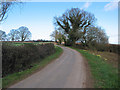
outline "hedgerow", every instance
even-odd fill
[[[87,46],[85,46],[81,44],[76,44],[76,46],[74,46],[75,48],[84,49],[92,50],[103,51],[111,52],[115,53],[120,54],[120,51],[119,53],[120,49],[120,45],[110,44],[95,44],[94,46],[94,44]]]
[[[3,42],[2,47],[2,77],[7,76],[5,75],[11,74],[17,72],[24,71],[22,70],[28,69],[32,67],[32,63],[39,62],[37,61],[42,61],[44,57],[45,58],[47,56],[52,54],[56,52],[55,51],[54,44],[50,43],[44,44],[40,44],[36,45],[32,44],[26,44],[18,46],[16,46],[8,42]]]

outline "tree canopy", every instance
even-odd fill
[[[15,41],[20,39],[19,35],[18,37],[19,31],[15,29],[13,29],[9,31],[11,32],[8,33],[8,38],[7,36],[8,40],[10,40]]]
[[[104,30],[99,27],[96,26],[96,20],[97,20],[93,14],[89,12],[82,10],[78,8],[72,8],[67,10],[61,15],[63,16],[56,17],[58,16],[54,17],[55,30],[56,28],[59,31],[65,32],[63,33],[62,33],[64,37],[64,41],[66,45],[75,45],[76,40],[77,41],[80,41],[83,45],[87,46],[89,44],[93,42],[100,43],[108,43],[108,38],[104,31]]]
[[[53,24],[55,24],[57,28],[62,28],[64,31],[65,32],[68,34],[68,41],[72,42],[71,43],[71,44],[75,44],[75,40],[76,41],[80,39],[81,30],[83,33],[86,33],[86,28],[88,28],[90,26],[94,25],[94,24],[96,20],[95,16],[94,15],[90,13],[85,11],[78,8],[71,8],[69,11],[69,9],[59,17],[55,17],[54,19],[55,23]]]
[[[18,34],[21,40],[22,41],[29,40],[30,39],[32,34],[31,33],[27,27],[22,26],[18,29],[19,33]]]

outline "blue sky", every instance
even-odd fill
[[[6,32],[7,33],[12,29],[17,29],[22,26],[24,26],[28,27],[32,34],[32,39],[36,40],[39,39],[44,39],[49,40],[51,39],[50,34],[54,31],[53,18],[56,16],[61,16],[67,9],[74,8],[78,8],[83,9],[94,14],[97,19],[96,25],[99,26],[100,26],[104,29],[106,33],[109,37],[109,42],[115,44],[119,43],[118,42],[118,8],[116,3],[108,2],[26,2],[21,5],[19,5],[19,4],[12,8],[12,9],[9,13],[9,15],[7,19],[1,24],[0,29]]]

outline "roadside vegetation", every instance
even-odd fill
[[[94,80],[94,87],[97,88],[118,88],[118,69],[110,64],[107,63],[107,59],[102,57],[101,55],[94,55],[96,54],[89,52],[91,51],[74,48],[72,49],[74,49],[81,53],[87,60],[90,67],[91,72],[92,74],[92,76]]]
[[[44,44],[29,44],[27,43],[19,46],[15,46],[15,45],[8,42],[3,42],[2,47],[2,72],[3,70],[2,77],[3,77],[13,73],[25,70],[32,67],[32,65],[30,64],[34,63],[38,61],[43,61],[41,60],[48,56],[54,53],[55,53],[55,49],[54,44],[50,43]]]
[[[72,49],[75,49],[83,55],[88,61],[94,80],[94,87],[97,88],[117,88],[118,86],[118,71],[117,67],[118,61],[118,57],[116,57],[120,55],[120,45],[117,45],[109,44],[108,39],[109,39],[105,32],[105,30],[98,25],[96,23],[97,19],[94,14],[91,13],[87,11],[79,9],[80,8],[72,8],[67,10],[60,16],[55,16],[54,19],[54,23],[55,29],[51,34],[50,36],[54,39],[55,42],[59,44],[63,44],[66,46],[75,47]],[[39,68],[41,68],[48,64],[50,61],[56,58],[62,53],[62,49],[58,47],[54,47],[54,45],[49,43],[44,44],[40,42],[34,42],[27,43],[23,42],[24,41],[31,41],[32,34],[27,27],[23,26],[22,26],[17,29],[12,29],[7,35],[5,31],[1,30],[0,31],[0,41],[12,41],[8,43],[4,42],[3,43],[3,61],[3,76],[2,74],[3,80],[3,87],[6,87],[22,79],[36,71]],[[3,12],[0,16],[0,23],[5,19],[11,6],[15,5],[14,4],[14,0],[12,0],[12,2],[2,2],[2,6],[1,9]],[[22,41],[22,42],[12,42],[14,41]]]
[[[60,16],[55,16],[54,19],[55,31],[52,32],[50,36],[53,37],[56,42],[60,44],[61,44],[63,41],[66,46],[75,46],[76,42],[77,42],[81,43],[84,47],[93,45],[98,44],[107,44],[108,42],[108,36],[106,34],[104,29],[103,29],[99,26],[95,25],[97,20],[97,19],[94,14],[91,13],[84,10],[82,10],[78,8],[70,8],[72,9],[68,9]]]
[[[90,53],[96,55],[96,56],[99,55],[101,56],[101,58],[105,59],[106,62],[116,68],[118,68],[118,58],[119,54],[111,52],[103,51],[105,52],[97,51],[89,51]]]
[[[27,68],[27,69],[19,71],[20,72],[15,72],[11,74],[9,74],[3,77],[2,80],[2,87],[5,88],[23,79],[29,76],[35,72],[36,72],[44,67],[52,61],[59,57],[63,51],[60,47],[55,46],[55,52],[54,53],[47,56],[46,55],[44,59],[42,59],[36,58],[36,62],[34,62],[28,65],[32,66]]]
[[[8,42],[11,44],[15,46],[21,46],[27,44],[33,44],[34,45],[43,44],[52,43],[50,42],[34,42],[30,41],[32,42]]]
[[[118,61],[118,57],[116,56],[120,55],[120,45],[109,44],[108,39],[109,39],[105,32],[105,30],[99,26],[96,25],[97,18],[92,13],[82,10],[78,8],[72,8],[67,10],[60,16],[55,16],[54,19],[55,31],[52,32],[50,36],[54,39],[56,43],[61,44],[65,44],[63,45],[72,47],[78,51],[87,59],[90,66],[91,71],[94,79],[94,87],[97,88],[117,88],[118,86],[118,66],[117,68]],[[112,61],[111,59],[112,55],[114,59]],[[114,66],[113,64],[110,64],[114,62]],[[107,55],[104,55],[105,54]]]

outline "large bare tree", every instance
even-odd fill
[[[19,31],[15,29],[14,29],[10,30],[10,31],[7,36],[9,40],[14,41],[19,40],[21,38],[17,35],[19,35]]]
[[[21,41],[30,40],[30,39],[32,35],[28,28],[23,26],[22,26],[18,29],[19,33],[18,33],[21,40]]]
[[[68,40],[70,43],[70,45],[74,45],[76,41],[80,39],[81,35],[80,37],[81,31],[84,35],[86,32],[86,28],[93,25],[95,24],[93,23],[97,20],[96,19],[94,15],[90,13],[85,11],[78,8],[70,8],[72,9],[68,10],[64,13],[63,14],[62,16],[58,17],[56,17],[54,18],[55,22],[56,28],[59,27],[57,28],[62,28],[64,31],[68,36]]]

